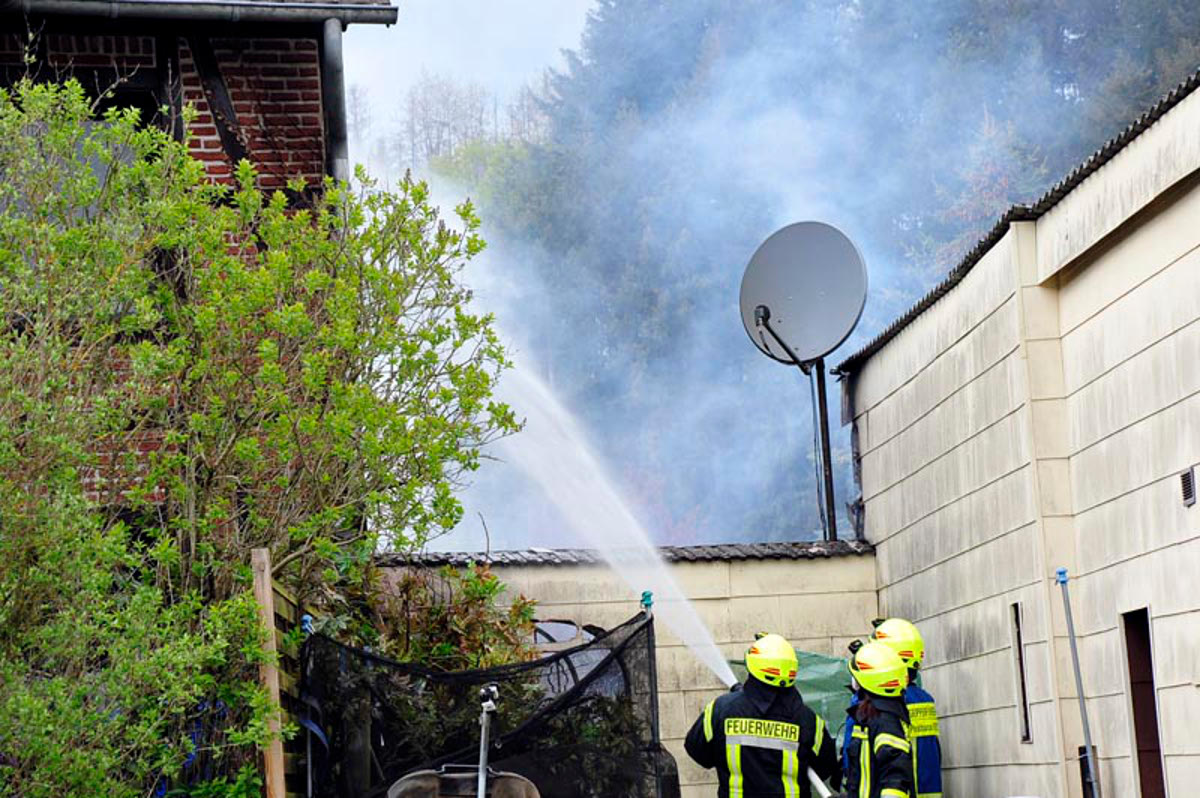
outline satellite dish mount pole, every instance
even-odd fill
[[[838,540],[831,458],[831,448],[827,408],[824,358],[820,357],[806,362],[800,360],[788,343],[777,333],[770,323],[771,313],[768,305],[760,304],[754,310],[754,320],[760,330],[764,328],[788,355],[792,361],[806,376],[810,374],[810,369],[815,369],[817,386],[817,404],[821,462],[823,475],[824,534],[826,542]]]

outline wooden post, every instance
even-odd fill
[[[264,647],[269,656],[267,662],[260,666],[260,676],[274,707],[280,707],[280,682],[276,659],[277,654],[273,587],[270,554],[267,548],[252,549],[252,566],[254,581],[254,590],[259,610],[260,625],[265,636]],[[268,727],[274,736],[264,751],[266,794],[267,798],[285,798],[284,759],[282,740],[278,735],[280,728],[278,711],[271,719]]]

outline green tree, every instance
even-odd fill
[[[162,783],[199,794],[257,795],[256,746],[266,741],[271,708],[255,677],[262,656],[248,568],[250,548],[270,547],[278,576],[315,607],[350,617],[352,630],[369,618],[375,547],[411,548],[455,524],[461,512],[453,488],[478,462],[482,445],[516,428],[510,409],[491,400],[491,389],[506,360],[487,316],[473,313],[458,270],[483,247],[470,205],[458,208],[459,229],[444,224],[422,184],[406,178],[393,193],[328,185],[310,208],[295,208],[284,193],[260,193],[251,167],[241,164],[236,187],[212,185],[181,142],[139,123],[135,112],[110,111],[99,121],[79,84],[21,84],[0,94],[0,796],[143,795]]]

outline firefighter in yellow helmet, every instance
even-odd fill
[[[795,688],[798,662],[794,648],[778,634],[762,634],[748,650],[745,661],[749,675],[744,684],[709,702],[687,735],[684,749],[702,768],[716,768],[719,776],[718,798],[811,798],[806,771],[810,767],[823,779],[829,779],[836,791],[842,782],[834,743],[823,719],[805,704]]]
[[[907,684],[907,666],[895,652],[879,642],[869,642],[853,651],[848,663],[858,701],[847,710],[851,737],[845,752],[848,765],[846,795],[852,798],[915,798],[911,745],[908,738],[908,713],[902,697]]]
[[[916,798],[940,798],[942,791],[941,766],[941,752],[938,721],[934,699],[919,683],[919,672],[925,653],[924,640],[915,625],[904,619],[890,618],[875,622],[871,639],[887,646],[900,656],[908,669],[908,684],[903,695],[910,720],[909,733],[912,746]]]
[[[938,798],[942,795],[941,752],[938,721],[934,699],[919,683],[919,670],[925,654],[924,641],[918,629],[909,621],[898,618],[880,619],[873,621],[871,640],[884,644],[897,653],[908,668],[908,684],[903,696],[909,715],[909,740],[913,749],[914,774],[917,798]],[[842,749],[843,770],[849,769],[847,752],[851,739],[851,726],[846,726]],[[851,708],[855,705],[857,699],[852,699]]]

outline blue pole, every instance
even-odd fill
[[[1060,567],[1056,572],[1056,583],[1061,586],[1063,598],[1065,615],[1080,709],[1085,746],[1085,756],[1088,764],[1086,778],[1092,787],[1092,798],[1102,798],[1098,767],[1092,742],[1089,720],[1084,693],[1082,678],[1068,587],[1068,570]]]

